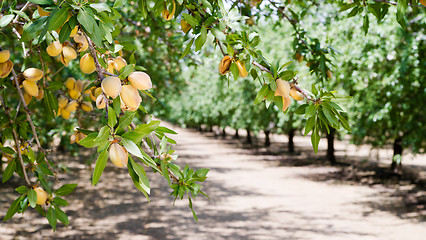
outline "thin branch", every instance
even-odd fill
[[[8,116],[9,122],[11,126],[14,139],[16,147],[16,151],[23,171],[25,181],[30,188],[32,185],[27,175],[27,174],[22,156],[20,146],[20,141],[18,137],[17,133],[14,127],[13,126],[13,121],[10,115],[10,109],[7,107],[5,102],[1,94],[0,95],[0,102],[1,102],[7,116]]]

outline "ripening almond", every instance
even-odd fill
[[[71,99],[77,99],[81,96],[81,92],[80,92],[76,89],[75,88],[70,90],[69,89],[68,93]]]
[[[142,100],[141,96],[139,94],[138,90],[130,85],[124,85],[120,94],[121,98],[126,105],[128,107],[132,109],[139,108],[140,104]]]
[[[276,82],[277,88],[274,96],[280,96],[285,97],[289,95],[290,93],[290,86],[288,82],[289,81],[284,81],[280,79],[277,79]]]
[[[79,52],[86,51],[88,48],[88,43],[86,37],[83,35],[78,35],[74,37],[74,41],[77,43],[77,51]]]
[[[176,8],[175,2],[173,0],[173,7],[172,12],[169,12],[166,6],[164,6],[164,8],[162,12],[162,15],[165,20],[171,20],[174,16]]]
[[[24,80],[23,83],[22,82],[25,92],[26,92],[30,95],[34,97],[38,96],[39,91],[38,87],[36,83],[28,80]]]
[[[63,54],[60,55],[60,59],[61,63],[65,66],[69,66],[68,65],[71,60],[66,58],[65,58]]]
[[[126,149],[117,143],[112,143],[109,149],[109,158],[110,158],[112,163],[118,167],[123,167],[127,165],[128,159],[128,153]]]
[[[80,143],[78,142],[80,141],[86,137],[87,135],[84,134],[80,132],[78,132],[76,136],[76,140],[75,138],[76,143]]]
[[[182,30],[185,34],[188,33],[188,32],[192,27],[188,22],[183,19],[181,21],[181,28]]]
[[[137,72],[132,72],[128,77],[128,79],[131,85],[135,88],[139,90],[147,90],[152,88],[152,83],[149,75],[144,72],[136,71]]]
[[[36,68],[27,68],[23,73],[24,76],[26,80],[30,81],[35,82],[39,80],[43,77],[43,71],[40,70]]]
[[[44,91],[43,88],[39,87],[39,92],[37,96],[36,97],[37,100],[39,100],[43,99],[44,95]]]
[[[331,71],[329,69],[328,71],[327,69],[326,74],[329,79],[333,78],[333,75]]]
[[[424,6],[426,6],[426,0],[420,0],[420,3]]]
[[[65,110],[71,113],[72,112],[76,111],[76,110],[78,106],[77,100],[76,102],[75,100],[70,102],[69,102],[65,108]]]
[[[33,190],[36,192],[37,198],[36,204],[40,205],[44,205],[46,202],[48,198],[48,193],[40,187],[38,187]]]
[[[32,98],[33,97],[24,91],[23,96],[24,96],[24,100],[27,106],[30,102],[31,102]]]
[[[81,107],[84,111],[89,112],[93,110],[93,107],[91,103],[86,101],[81,103]]]
[[[93,58],[90,53],[86,53],[80,60],[80,68],[82,72],[86,74],[90,74],[94,72],[96,70],[96,66]]]
[[[100,94],[96,99],[96,106],[98,109],[102,109],[106,107],[105,99],[103,94]]]
[[[236,64],[237,65],[239,72],[239,76],[244,78],[248,76],[248,73],[245,67],[244,63],[242,63],[238,60],[237,59]]]
[[[283,107],[282,111],[284,111],[288,108],[291,103],[291,98],[287,95],[288,96],[284,96],[283,99]]]
[[[78,80],[75,82],[75,86],[74,89],[80,92],[82,92],[84,87],[84,84],[82,80]]]
[[[67,79],[64,84],[68,90],[74,89],[75,87],[76,80],[74,78],[71,77],[67,78]]]
[[[289,95],[294,99],[297,101],[300,101],[304,99],[304,95],[295,89],[293,88],[291,88],[290,93]]]
[[[229,72],[232,61],[231,57],[228,55],[227,55],[223,57],[219,65],[219,73],[222,75],[224,75],[228,73]]]
[[[90,96],[91,100],[96,102],[96,98],[102,93],[102,88],[98,87],[91,87],[90,92]]]
[[[4,50],[0,51],[0,63],[3,63],[9,60],[10,56],[10,52],[7,50]]]
[[[37,6],[37,8],[38,12],[41,17],[45,16],[49,16],[50,14],[50,12],[44,10],[39,6]]]
[[[46,52],[47,52],[49,56],[55,57],[60,55],[62,51],[63,47],[60,41],[54,41],[46,48]]]
[[[299,63],[302,62],[304,57],[303,56],[300,52],[296,52],[295,57],[295,58]]]
[[[77,35],[78,31],[78,26],[77,24],[71,32],[69,37],[75,37]]]
[[[68,99],[66,97],[62,96],[60,96],[58,100],[58,104],[59,108],[64,108],[66,107],[68,103]]]
[[[64,119],[69,119],[70,115],[70,112],[65,109],[61,109],[60,114]]]
[[[101,86],[104,93],[108,96],[114,99],[119,95],[122,90],[121,81],[118,77],[109,76],[102,80]]]
[[[67,46],[63,47],[62,53],[63,57],[69,60],[73,60],[77,58],[77,54],[75,50],[70,46]]]
[[[108,59],[107,65],[108,65],[107,67],[107,71],[110,73],[114,74],[114,70],[118,68],[116,62],[115,64],[114,60],[110,59],[109,61]]]
[[[127,63],[125,59],[120,56],[119,56],[115,58],[114,61],[116,64],[116,70],[119,71],[124,67],[128,64]]]
[[[0,63],[0,78],[4,78],[8,76],[12,70],[13,66],[13,63],[9,60],[3,63]]]

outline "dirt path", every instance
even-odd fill
[[[62,181],[67,182],[81,182],[74,195],[69,197],[70,205],[65,211],[70,215],[71,226],[67,229],[60,225],[56,233],[52,233],[46,219],[38,218],[31,225],[30,220],[38,215],[31,211],[22,216],[17,216],[5,223],[0,223],[0,239],[160,239],[207,239],[255,239],[382,239],[423,239],[426,234],[426,223],[416,218],[410,219],[401,218],[382,207],[394,204],[394,200],[383,196],[384,187],[372,187],[325,181],[314,181],[311,176],[337,171],[334,167],[308,165],[300,167],[284,166],[277,164],[292,156],[266,156],[253,154],[253,151],[242,149],[218,139],[194,131],[172,127],[180,133],[177,137],[180,166],[188,163],[195,168],[210,168],[209,178],[203,190],[209,194],[211,200],[201,197],[194,202],[200,221],[195,223],[185,201],[178,201],[174,207],[165,181],[151,174],[152,193],[150,205],[133,186],[129,177],[124,169],[118,169],[109,164],[97,187],[90,186],[90,171],[74,158],[71,170],[72,174]],[[4,216],[8,206],[5,202],[16,196],[9,188],[0,188],[0,216]]]

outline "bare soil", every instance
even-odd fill
[[[200,222],[195,222],[185,200],[176,202],[174,207],[166,181],[153,173],[149,173],[152,188],[150,204],[133,185],[125,169],[118,169],[109,163],[96,187],[90,185],[91,170],[85,164],[93,153],[85,151],[80,158],[58,156],[54,159],[69,166],[69,172],[60,176],[61,183],[79,183],[74,193],[66,198],[71,205],[64,208],[72,223],[67,228],[59,224],[56,232],[52,232],[47,220],[31,209],[23,215],[17,215],[9,221],[0,223],[0,239],[158,239],[254,239],[402,239],[426,239],[426,193],[425,184],[426,162],[424,156],[409,156],[402,175],[394,174],[388,170],[390,150],[372,151],[367,147],[355,147],[342,140],[336,143],[338,165],[330,166],[324,158],[326,140],[322,140],[320,153],[314,156],[307,138],[295,137],[296,153],[286,153],[286,136],[272,136],[273,145],[268,149],[260,147],[262,139],[258,138],[254,145],[244,144],[243,136],[239,139],[218,137],[211,133],[201,133],[172,126],[179,134],[174,138],[179,144],[176,148],[179,155],[178,163],[183,167],[187,162],[194,168],[211,168],[203,189],[211,198],[199,197],[194,203]],[[8,183],[0,185],[0,217],[4,216],[10,204],[17,196],[13,189],[21,184],[15,176]]]

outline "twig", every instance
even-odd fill
[[[10,109],[7,107],[5,102],[1,94],[0,95],[0,100],[7,116],[8,116],[9,122],[11,126],[14,139],[16,147],[16,151],[23,171],[25,181],[30,188],[32,186],[27,174],[22,156],[20,146],[21,146],[20,143],[18,136],[14,127],[13,126],[13,121],[10,115]]]

